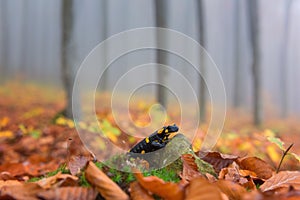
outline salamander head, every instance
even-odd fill
[[[170,133],[176,132],[180,129],[176,126],[176,124],[173,125],[165,126],[159,130],[157,132],[158,135],[164,135],[162,136],[169,135],[170,135]]]

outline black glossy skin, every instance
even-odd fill
[[[145,138],[138,143],[132,148],[128,151],[134,153],[140,153],[142,154],[155,151],[164,147],[169,142],[169,138],[168,138],[170,134],[178,131],[179,129],[176,125],[176,124],[173,125],[165,126],[151,134],[150,136]]]

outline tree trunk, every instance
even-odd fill
[[[284,24],[284,28],[281,42],[280,51],[281,49],[280,60],[280,72],[281,70],[280,77],[281,81],[280,82],[280,93],[281,105],[281,109],[280,116],[283,118],[287,117],[288,113],[288,99],[289,93],[288,95],[287,78],[287,53],[288,49],[289,33],[289,21],[290,23],[289,17],[292,0],[286,0],[285,3],[285,9]]]
[[[235,7],[234,24],[235,28],[234,33],[236,37],[235,42],[234,52],[235,54],[235,60],[234,83],[234,87],[233,106],[234,108],[238,108],[241,107],[242,98],[241,94],[242,94],[241,88],[242,88],[242,72],[240,64],[240,19],[240,0],[235,0]]]
[[[260,37],[259,32],[258,4],[258,0],[252,0],[248,1],[249,26],[250,24],[250,40],[252,47],[252,60],[253,82],[253,120],[255,125],[257,126],[261,126],[263,118],[262,93],[261,73],[260,58],[260,50],[259,41]]]
[[[65,116],[69,118],[73,118],[72,111],[72,92],[74,80],[74,76],[70,59],[70,52],[71,50],[70,45],[73,26],[73,0],[63,0],[61,1],[62,5],[61,13],[62,19],[62,29],[61,27],[62,33],[62,41],[61,39],[62,47],[61,63],[62,77],[64,86],[66,94],[66,107],[64,111]]]
[[[1,35],[2,53],[0,66],[1,72],[1,78],[0,80],[4,80],[9,74],[8,69],[9,65],[8,61],[9,49],[9,43],[8,45],[9,39],[9,25],[8,20],[9,20],[7,16],[8,12],[7,3],[9,3],[8,1],[4,0],[5,1],[0,1],[0,5],[1,11],[0,10],[1,16],[0,21],[1,19]]]
[[[166,10],[166,1],[159,0],[155,0],[156,21],[156,27],[162,27],[166,28],[167,27]],[[167,95],[166,90],[162,85],[158,84],[156,85],[157,89],[156,98],[157,102],[161,104],[166,110],[167,108]],[[157,64],[167,64],[167,54],[161,50],[157,50],[156,56]],[[157,77],[158,83],[164,84],[166,77],[166,71],[161,68],[162,67],[157,66]],[[157,42],[160,43],[166,42],[165,38],[161,38],[161,37],[158,33],[157,36]]]
[[[199,82],[199,95],[198,100],[199,98],[200,119],[200,122],[205,122],[206,120],[206,84],[203,77],[204,77],[206,73],[205,64],[205,54],[202,52],[200,52],[200,68],[201,76]],[[199,29],[198,33],[199,37],[199,42],[205,49],[206,47],[205,40],[204,15],[203,0],[197,0],[196,2],[197,6],[197,10],[199,23]]]
[[[102,20],[102,26],[103,40],[106,40],[108,36],[107,32],[108,26],[108,15],[107,11],[108,7],[108,1],[106,0],[100,2],[102,7],[101,6]],[[107,91],[108,87],[108,71],[104,71],[104,73],[102,77],[101,76],[101,81],[100,90],[103,91]],[[106,47],[103,57],[104,59],[103,63],[107,64],[107,52],[109,51],[108,46],[104,46]],[[108,66],[102,66],[105,68]]]

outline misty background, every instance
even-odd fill
[[[203,45],[219,69],[223,78],[226,90],[228,107],[234,107],[245,108],[246,112],[252,108],[253,84],[253,76],[251,47],[248,4],[250,0],[164,0],[165,5],[163,12],[165,27],[181,32],[198,41],[203,34]],[[0,0],[0,76],[3,81],[17,78],[26,81],[36,81],[58,86],[62,86],[61,63],[62,51],[61,47],[62,39],[62,4],[60,0],[50,0],[46,1],[34,0]],[[260,72],[263,104],[264,110],[273,110],[278,117],[284,108],[286,116],[300,115],[300,100],[300,38],[300,0],[258,0],[257,14],[259,37]],[[110,36],[129,29],[147,27],[153,27],[157,25],[157,10],[154,0],[132,0],[128,1],[118,0],[107,1],[103,0],[74,0],[72,8],[73,14],[73,26],[68,45],[73,51],[68,55],[74,74],[84,59],[95,46]],[[113,86],[115,78],[120,76],[120,67],[138,62],[141,57],[146,56],[149,62],[155,62],[155,52],[148,52],[144,51],[124,57],[113,67],[106,74],[107,85]],[[173,56],[168,56],[168,62],[170,66],[177,64],[181,65],[183,73],[193,73],[192,69],[184,62]],[[197,77],[191,76],[195,88],[199,87]],[[203,16],[203,29],[199,29],[200,20],[198,16]],[[199,9],[197,1],[202,1],[202,11],[199,15]],[[176,80],[169,77],[177,85]]]

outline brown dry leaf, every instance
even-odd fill
[[[112,200],[116,199],[121,200],[129,199],[128,195],[123,191],[122,191],[118,185],[114,182],[105,174],[99,169],[97,167],[94,163],[90,161],[85,171],[85,174],[86,178],[91,185],[95,186],[98,192],[107,200]]]
[[[22,182],[21,182],[17,180],[11,180],[3,181],[5,180],[0,180],[0,189],[4,186],[9,186],[22,185]]]
[[[38,198],[36,196],[37,193],[41,191],[42,191],[42,189],[38,184],[34,183],[24,183],[20,185],[10,185],[4,186],[1,188],[0,195],[0,199],[19,199],[34,200],[38,200]]]
[[[182,185],[178,183],[178,184],[171,182],[166,182],[159,178],[155,176],[143,177],[143,176],[140,172],[139,174],[136,170],[135,176],[142,187],[151,192],[167,200],[182,200],[184,197],[184,192],[183,187]]]
[[[259,158],[255,157],[244,157],[246,158],[241,158],[237,160],[237,163],[241,169],[245,170],[254,171],[258,178],[259,178],[263,180],[269,179],[273,174],[274,172],[274,168],[270,165],[264,161]]]
[[[192,179],[203,175],[198,171],[198,167],[196,163],[195,162],[195,158],[190,154],[185,154],[181,156],[181,159],[183,163],[183,169],[182,171],[181,178],[187,181],[193,180]]]
[[[229,197],[229,199],[233,200],[237,200],[242,199],[242,196],[247,192],[245,188],[231,181],[224,180],[220,180],[215,183],[219,189]]]
[[[9,172],[1,172],[0,175],[0,180],[5,180],[3,181],[10,180],[16,180],[16,178],[12,176]]]
[[[246,170],[240,170],[238,165],[234,162],[228,167],[227,168],[223,168],[219,174],[219,179],[223,179],[228,181],[232,181],[233,182],[238,183],[247,189],[256,189],[256,187],[251,176],[248,174],[255,175],[255,176],[257,175],[253,172]]]
[[[130,195],[132,200],[154,200],[154,198],[142,187],[141,186],[136,180],[135,182],[131,183],[130,186]]]
[[[300,200],[300,192],[293,189],[290,190],[284,193],[279,193],[281,194],[270,192],[266,192],[264,193],[258,190],[248,193],[243,196],[243,200]]]
[[[92,200],[96,199],[96,197],[98,193],[95,189],[91,188],[75,187],[60,187],[62,188],[57,188],[45,191],[39,192],[36,196],[45,200],[58,200],[56,199],[63,200],[68,200],[72,199],[72,200],[76,199],[81,200]]]
[[[185,192],[185,200],[223,200],[222,195],[219,189],[211,183],[208,182],[205,178],[199,177],[190,181],[189,187],[188,185]]]
[[[78,183],[78,177],[67,174],[63,174],[60,172],[55,175],[47,178],[44,178],[40,180],[37,182],[36,183],[40,186],[45,189],[48,189],[54,186],[54,185],[59,186],[76,186]]]
[[[256,190],[245,194],[242,199],[245,200],[280,200],[278,196],[274,196],[273,194],[264,194],[261,192],[257,190]]]
[[[34,165],[28,162],[23,162],[25,163],[6,163],[0,166],[0,171],[3,172],[8,172],[12,177],[19,176],[23,176],[27,175],[32,176],[38,176],[42,174],[39,165]]]
[[[196,153],[201,159],[207,162],[213,166],[216,173],[219,173],[221,170],[222,169],[229,166],[231,164],[238,159],[238,156],[223,154],[222,154],[218,152],[202,152],[200,151]]]
[[[260,187],[261,191],[265,192],[267,191],[274,190],[282,188],[289,188],[287,187],[293,186],[296,190],[300,190],[300,172],[298,171],[282,171],[277,174],[276,174],[266,181]]]
[[[75,139],[70,138],[68,142],[68,152],[67,165],[69,169],[71,174],[74,175],[78,174],[82,168],[84,168],[89,161],[94,159],[92,155],[84,146],[79,138],[73,138]]]

